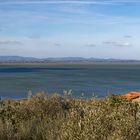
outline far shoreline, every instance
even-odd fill
[[[80,61],[74,62],[67,62],[69,61],[65,62],[60,61],[58,62],[0,62],[0,65],[140,65],[140,62],[78,62]]]

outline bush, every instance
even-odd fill
[[[124,99],[119,96],[113,95],[107,98],[100,100],[92,99],[88,100],[84,99],[76,99],[71,97],[67,95],[62,97],[57,94],[50,96],[43,94],[38,94],[26,100],[0,100],[0,140],[62,140],[97,140],[140,140],[140,108],[138,104]]]

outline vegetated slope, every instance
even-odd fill
[[[0,140],[32,140],[90,140],[136,140],[140,140],[140,108],[138,104],[130,101],[126,100],[119,96],[113,95],[109,97],[102,100],[97,100],[93,98],[89,100],[83,99],[84,98],[78,99],[72,98],[71,94],[67,93],[62,97],[56,94],[52,95],[38,94],[26,100],[0,100]]]

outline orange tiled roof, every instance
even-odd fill
[[[135,99],[140,97],[140,92],[133,91],[122,95],[124,97],[129,100]]]

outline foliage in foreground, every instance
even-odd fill
[[[57,95],[48,96],[44,94],[37,94],[29,99],[17,101],[18,100],[4,100],[0,101],[0,140],[140,140],[140,108],[138,104],[125,100],[118,96],[114,95],[99,101],[94,98],[89,100],[83,99],[74,99],[68,94],[62,97]]]

